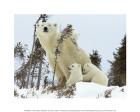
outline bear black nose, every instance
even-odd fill
[[[46,27],[44,27],[44,32],[48,32],[48,28]]]

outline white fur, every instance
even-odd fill
[[[94,65],[90,63],[86,63],[83,68],[83,73],[84,73],[83,77],[83,81],[86,82],[93,82],[106,86],[108,85],[108,79],[106,74]]]
[[[83,79],[83,77],[81,69],[81,65],[76,63],[73,64],[68,67],[70,71],[70,76],[66,84],[68,86],[70,86],[76,84],[78,82],[82,81]]]
[[[59,48],[60,52],[60,57],[59,55],[57,59],[56,70],[56,75],[60,86],[64,86],[70,75],[68,70],[67,67],[74,63],[78,63],[82,65],[82,67],[85,63],[89,63],[91,62],[87,54],[80,48],[75,44],[74,43],[72,40],[77,37],[75,33],[73,33],[71,37],[67,38],[60,44]],[[58,40],[61,36],[61,33],[56,24],[49,23],[47,22],[43,22],[40,20],[36,26],[36,33],[42,46],[46,52],[48,57],[49,63],[54,70],[55,60],[55,53],[56,47],[58,44]],[[48,32],[44,32],[43,30],[45,26],[46,27],[48,28]],[[77,39],[73,40],[76,41],[76,40]]]

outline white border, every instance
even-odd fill
[[[1,106],[0,111],[7,112],[23,112],[24,109],[37,109],[41,110],[46,109],[75,109],[81,110],[83,109],[87,110],[89,109],[93,110],[100,109],[115,109],[119,112],[133,111],[137,111],[133,105],[137,106],[135,98],[139,96],[138,92],[139,92],[137,87],[139,79],[134,77],[140,76],[138,71],[140,66],[136,64],[140,56],[137,52],[139,51],[135,49],[135,45],[139,45],[137,38],[139,38],[139,28],[137,25],[140,19],[138,15],[138,10],[139,10],[137,2],[133,3],[126,0],[69,0],[71,1],[65,0],[36,0],[38,1],[32,0],[26,0],[22,1],[18,0],[9,1],[5,0],[4,2],[0,4],[1,9],[0,10],[1,17],[0,26],[1,31],[0,44],[0,49],[1,53],[0,58],[1,63],[0,66],[1,70],[0,79],[0,92]],[[129,71],[127,75],[132,74],[128,77],[128,81],[133,83],[128,83],[128,95],[123,99],[15,99],[13,96],[13,74],[14,68],[13,70],[14,63],[13,56],[14,34],[13,35],[14,25],[14,14],[38,14],[36,13],[59,14],[127,14],[129,19],[128,18],[127,35],[133,38],[128,38],[129,50],[130,50],[127,55],[130,60],[128,62],[128,67]],[[133,58],[134,56],[135,54],[135,58]],[[131,43],[134,42],[134,44]]]

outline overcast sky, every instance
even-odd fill
[[[94,49],[97,49],[102,58],[101,66],[103,70],[107,72],[110,68],[110,65],[107,60],[113,60],[113,52],[117,51],[116,50],[114,50],[120,46],[120,43],[126,32],[126,19],[125,15],[52,15],[49,17],[49,21],[57,23],[60,27],[62,29],[68,24],[72,24],[74,28],[80,35],[78,38],[78,43],[80,47],[86,51],[86,53],[92,53],[93,48]],[[24,43],[24,44],[28,44],[29,48],[31,48],[33,36],[34,24],[36,20],[37,20],[39,15],[15,15],[14,24],[14,30],[15,44],[20,41]]]

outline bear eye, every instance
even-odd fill
[[[39,27],[39,24],[37,24],[37,27]]]
[[[74,67],[74,65],[71,66]]]
[[[55,28],[57,25],[58,24],[54,24]]]
[[[50,27],[52,25],[49,24],[48,26]]]

